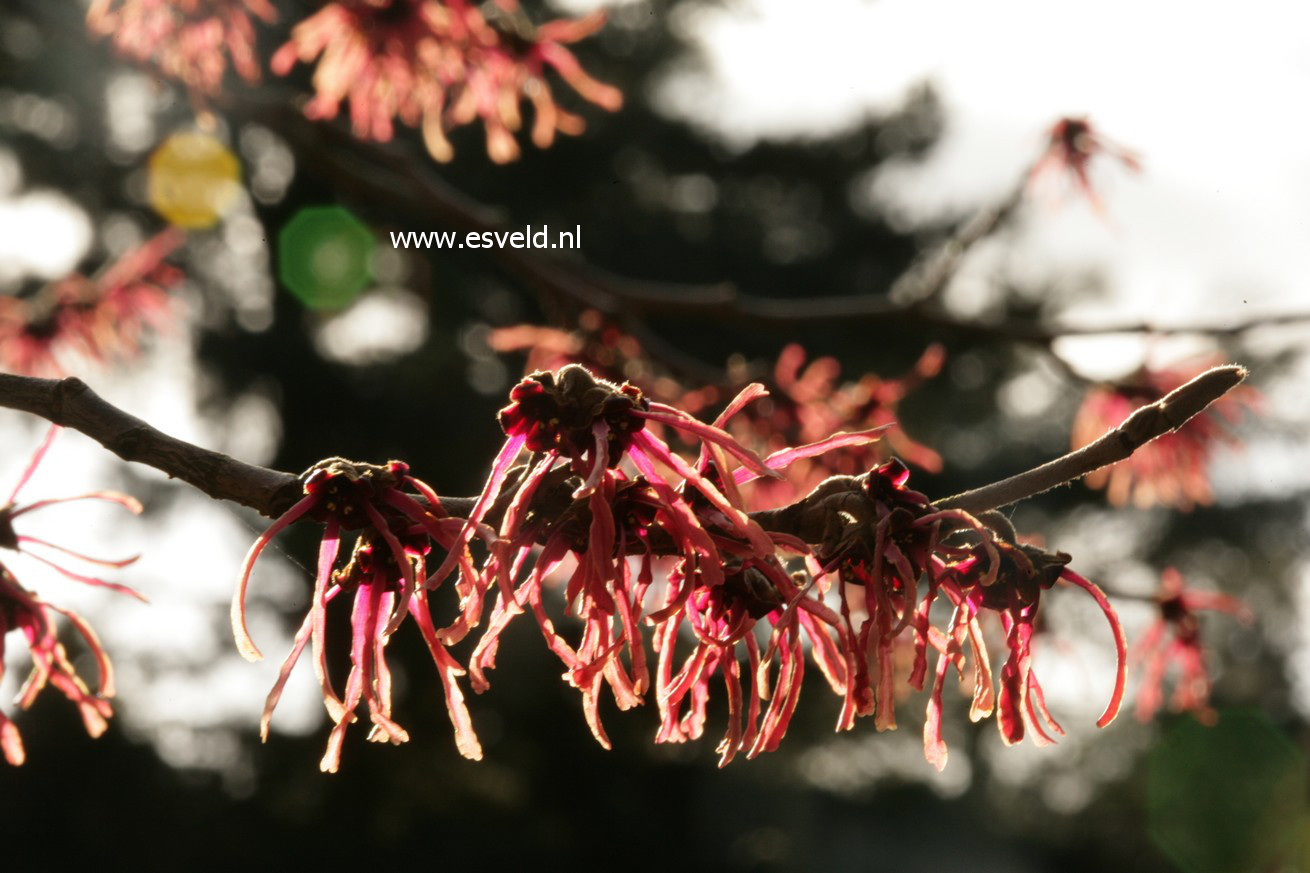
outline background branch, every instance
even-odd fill
[[[640,281],[617,275],[577,258],[566,259],[533,249],[496,248],[479,250],[531,290],[566,299],[628,323],[644,317],[679,315],[722,322],[762,325],[852,323],[938,328],[967,338],[1036,344],[1048,348],[1058,338],[1122,333],[1235,335],[1258,327],[1310,321],[1310,312],[1263,313],[1238,321],[1184,324],[1160,324],[1139,320],[1100,324],[1058,324],[1014,317],[990,321],[961,318],[937,302],[969,251],[1005,224],[1024,202],[1026,185],[1021,181],[1002,203],[979,211],[884,291],[785,300],[746,294],[731,282],[697,285]],[[460,193],[441,178],[428,161],[415,158],[403,144],[366,142],[355,138],[344,125],[311,121],[295,106],[291,91],[265,88],[259,94],[244,92],[223,95],[220,103],[232,116],[264,125],[283,138],[295,154],[297,164],[360,203],[386,202],[390,215],[399,215],[426,231],[437,228],[462,234],[512,230],[507,216]]]

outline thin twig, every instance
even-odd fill
[[[981,242],[994,234],[1013,216],[1025,199],[1027,172],[1002,203],[995,206],[981,209],[966,221],[947,239],[930,252],[893,283],[890,294],[892,300],[900,302],[908,308],[922,309],[938,299],[957,272],[966,255]]]
[[[935,505],[942,508],[956,508],[975,513],[1011,504],[1075,480],[1100,468],[1127,458],[1144,444],[1181,426],[1245,379],[1248,372],[1242,366],[1230,365],[1210,369],[1171,392],[1159,401],[1139,408],[1120,425],[1089,445],[1038,467],[993,484],[937,501]]]

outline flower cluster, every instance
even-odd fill
[[[436,160],[449,161],[454,153],[446,132],[480,118],[485,128],[488,155],[498,164],[513,160],[520,154],[514,134],[522,125],[520,105],[525,98],[532,103],[535,115],[531,136],[537,147],[549,147],[556,133],[577,134],[584,128],[583,120],[557,106],[544,73],[550,67],[583,98],[609,111],[617,110],[623,101],[619,90],[590,78],[566,46],[592,34],[605,23],[603,11],[575,20],[559,19],[534,27],[514,0],[481,5],[459,0],[341,0],[328,4],[293,29],[291,39],[271,58],[273,72],[284,75],[298,62],[318,61],[313,80],[316,95],[305,109],[310,118],[335,118],[343,101],[348,101],[352,128],[358,137],[384,141],[392,139],[394,119],[421,130],[427,149]]]
[[[258,82],[259,66],[255,52],[255,34],[252,15],[270,24],[276,20],[276,11],[267,0],[94,0],[88,11],[87,25],[95,34],[112,37],[116,50],[134,61],[154,66],[164,74],[183,82],[195,96],[212,95],[219,91],[230,59],[233,68],[245,81]]]
[[[22,632],[34,667],[19,693],[17,705],[26,710],[45,687],[52,686],[77,705],[89,736],[98,737],[105,731],[112,711],[109,701],[114,691],[111,663],[91,626],[73,611],[53,605],[19,583],[12,571],[0,562],[0,678],[3,678],[6,638],[10,631]],[[85,562],[115,568],[126,566],[136,559],[106,560],[90,557],[53,543],[17,532],[15,520],[50,506],[84,500],[100,500],[116,503],[138,514],[142,508],[135,499],[116,492],[98,491],[73,497],[45,499],[22,505],[15,502],[47,452],[59,429],[53,426],[33,456],[6,502],[0,505],[0,549],[15,550],[48,565],[70,579],[145,599],[128,587],[64,568],[51,553],[73,557]],[[57,616],[63,615],[78,633],[96,662],[99,678],[94,692],[78,674],[57,634]],[[9,764],[16,766],[24,762],[26,755],[18,730],[11,720],[0,711],[0,750]]]
[[[62,376],[71,357],[100,362],[136,355],[145,331],[165,329],[171,322],[169,291],[183,279],[181,271],[163,261],[183,242],[183,232],[169,228],[129,252],[97,276],[73,275],[47,286],[30,298],[0,296],[0,368],[22,375]]]
[[[848,659],[839,652],[840,619],[804,581],[787,573],[778,551],[805,556],[809,547],[795,538],[769,534],[747,514],[739,486],[758,477],[769,477],[807,452],[778,452],[763,461],[722,430],[731,418],[766,393],[759,384],[746,387],[709,426],[674,408],[645,398],[637,387],[607,383],[574,364],[555,373],[535,372],[516,387],[500,418],[508,438],[497,468],[509,463],[525,448],[536,453],[529,473],[518,482],[499,534],[504,556],[492,559],[501,572],[524,561],[540,534],[519,508],[557,471],[571,476],[563,484],[573,503],[550,528],[536,568],[515,590],[502,583],[489,631],[475,654],[475,676],[491,665],[492,641],[521,604],[530,605],[550,645],[569,669],[564,678],[583,692],[584,712],[598,741],[609,745],[595,709],[602,683],[608,683],[620,708],[635,706],[653,683],[662,723],[656,741],[677,742],[701,736],[712,676],[721,674],[730,702],[729,729],[719,748],[723,765],[741,751],[750,757],[778,746],[797,703],[804,669],[803,637],[807,639],[834,691],[846,693]],[[574,649],[560,637],[543,605],[543,576],[573,552],[575,563],[563,596],[586,625],[581,645]],[[653,422],[681,432],[702,444],[697,461],[687,462],[646,426]],[[658,659],[652,684],[640,626],[653,626],[652,643]],[[496,499],[501,487],[495,469],[478,507]],[[678,657],[679,631],[686,628],[695,642],[689,654]],[[654,563],[657,555],[673,558],[656,580]],[[744,706],[740,683],[744,671],[750,683],[750,701]],[[754,633],[758,624],[772,628],[763,648]],[[617,656],[627,650],[627,667]]]
[[[564,680],[581,693],[585,721],[599,744],[610,746],[599,712],[603,695],[625,710],[642,704],[652,690],[660,718],[657,742],[683,742],[703,735],[711,690],[722,683],[728,702],[728,727],[718,748],[721,765],[777,748],[797,706],[808,656],[842,703],[836,727],[849,730],[860,715],[872,716],[878,729],[894,728],[898,687],[924,689],[930,648],[940,653],[925,735],[926,755],[940,767],[946,759],[939,731],[944,680],[950,666],[965,671],[966,648],[972,650],[975,719],[995,712],[1005,741],[1018,742],[1028,731],[1043,742],[1059,734],[1031,668],[1031,638],[1041,592],[1062,581],[1091,592],[1110,620],[1119,657],[1116,691],[1099,724],[1113,719],[1123,690],[1125,645],[1117,620],[1099,588],[1066,568],[1068,558],[1020,545],[962,510],[940,509],[908,486],[907,467],[895,458],[860,476],[832,476],[788,511],[809,513],[805,536],[770,531],[748,508],[742,486],[826,452],[864,447],[880,437],[879,428],[777,451],[762,459],[729,435],[732,420],[768,396],[759,384],[749,385],[709,424],[573,364],[556,371],[535,371],[514,387],[499,419],[506,438],[484,487],[462,518],[446,517],[439,497],[397,461],[381,468],[330,459],[305,474],[304,497],[273,524],[248,555],[233,604],[233,623],[242,652],[257,657],[244,626],[245,589],[253,563],[276,532],[302,517],[321,522],[324,529],[312,605],[265,709],[264,731],[290,669],[309,642],[333,727],[322,769],[336,770],[345,727],[363,703],[374,727],[370,739],[403,742],[408,736],[392,720],[385,644],[407,613],[416,620],[437,664],[460,749],[471,758],[481,755],[455,678],[464,670],[446,650],[487,621],[467,663],[472,688],[486,691],[502,634],[516,616],[531,612],[547,646],[562,661]],[[329,679],[325,657],[326,605],[343,592],[353,592],[351,674],[341,695]],[[998,614],[1009,654],[995,687],[980,621],[986,611]],[[433,628],[428,598],[454,573],[459,616],[446,628]],[[685,458],[652,431],[656,424],[700,445],[695,460]],[[955,613],[943,632],[931,624],[936,601],[947,600]],[[349,561],[340,559],[343,530],[360,530]],[[433,545],[446,553],[430,576],[425,570]],[[908,683],[898,673],[898,664],[909,664]]]
[[[1207,505],[1213,501],[1207,469],[1212,450],[1219,444],[1237,445],[1237,441],[1225,427],[1241,420],[1243,409],[1257,408],[1261,397],[1255,389],[1240,385],[1210,405],[1210,409],[1137,450],[1131,457],[1086,476],[1086,483],[1093,488],[1105,488],[1110,503],[1117,506],[1132,503],[1143,508],[1157,504],[1189,512],[1196,505]],[[1185,367],[1143,370],[1123,383],[1093,388],[1084,399],[1073,423],[1072,442],[1075,449],[1087,445],[1124,421],[1138,407],[1155,402],[1212,366],[1214,361],[1208,359]]]

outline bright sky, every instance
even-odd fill
[[[1101,175],[1110,221],[1075,203],[1028,223],[1015,258],[1033,278],[1087,266],[1105,270],[1117,309],[1162,319],[1204,316],[1210,307],[1310,308],[1310,265],[1304,253],[1310,222],[1310,128],[1300,107],[1310,92],[1310,6],[1265,0],[1236,8],[1228,4],[1109,0],[1096,4],[1054,4],[1037,0],[828,0],[822,3],[743,0],[682,15],[679,28],[703,48],[705,71],[675,71],[656,92],[664,107],[742,147],[757,138],[820,137],[897,107],[911,87],[929,81],[943,102],[946,134],[923,165],[888,167],[866,189],[908,224],[957,216],[1004,193],[1041,147],[1044,131],[1061,115],[1085,115],[1110,138],[1142,154],[1146,172],[1134,177],[1110,167]]]

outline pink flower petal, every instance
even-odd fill
[[[101,500],[117,504],[138,515],[142,513],[143,507],[139,500],[128,495],[112,491],[96,491],[68,497],[43,499],[17,508],[10,516],[11,520],[33,511],[54,505],[75,502],[85,500]]]
[[[262,743],[267,741],[273,713],[294,667],[309,641],[313,625],[313,613],[307,613],[293,641],[292,649],[280,668],[277,680],[267,696],[260,723],[260,735]],[[328,602],[342,590],[334,585],[325,595]]]
[[[466,673],[438,641],[427,608],[425,591],[420,589],[411,600],[411,610],[437,667],[450,719],[454,728],[457,748],[463,757],[473,760],[482,760],[483,752],[473,727],[462,692],[456,678]]]
[[[893,425],[889,424],[866,430],[855,432],[839,432],[826,439],[797,447],[776,451],[764,459],[764,464],[771,469],[776,470],[784,469],[796,461],[821,455],[837,449],[867,445],[881,439],[882,434]],[[743,466],[734,471],[734,479],[739,484],[744,484],[760,477],[757,473]]]
[[[238,579],[238,585],[232,600],[230,612],[231,623],[238,650],[247,661],[258,661],[263,657],[248,633],[245,618],[245,597],[250,575],[257,559],[264,549],[279,532],[302,517],[316,505],[319,499],[317,495],[307,495],[295,504],[271,524],[252,545],[243,562]]]
[[[10,494],[4,505],[12,505],[16,499],[19,493],[29,480],[49,449],[54,439],[62,429],[59,425],[52,425],[32,456],[14,488]]]
[[[120,593],[129,595],[144,603],[148,603],[147,598],[139,592],[128,586],[76,573],[65,568],[42,556],[30,551],[23,551],[27,556],[47,565],[66,577],[90,586],[106,588]]]
[[[1110,625],[1114,638],[1117,660],[1115,686],[1107,707],[1097,722],[1098,727],[1104,727],[1111,723],[1117,715],[1123,698],[1126,683],[1127,655],[1127,644],[1122,625],[1103,591],[1096,585],[1078,574],[1066,568],[1061,574],[1061,578],[1087,591],[1094,598]]]
[[[310,613],[312,625],[311,637],[314,659],[315,674],[322,692],[325,706],[334,722],[340,723],[354,707],[346,707],[336,694],[331,684],[328,672],[326,653],[326,607],[332,571],[339,549],[339,524],[331,519],[326,526],[321,543],[314,590]]]
[[[703,440],[719,445],[733,455],[746,467],[767,478],[782,479],[780,474],[766,466],[756,454],[738,443],[733,437],[721,429],[704,423],[673,407],[658,403],[652,403],[650,411],[632,410],[632,415],[662,423],[680,430],[689,432]]]
[[[642,452],[668,466],[704,495],[716,509],[723,513],[742,536],[746,538],[759,557],[771,556],[775,549],[773,542],[758,524],[751,520],[741,508],[732,505],[713,484],[694,470],[681,458],[660,441],[645,431],[634,433],[634,446],[640,446]],[[629,452],[631,458],[636,453]]]
[[[61,546],[36,538],[20,534],[17,538],[19,543],[30,543],[46,547],[86,562],[113,568],[121,568],[136,562],[140,556],[135,556],[125,559],[117,560],[99,559],[91,557]]]
[[[508,473],[521,451],[526,439],[524,434],[509,437],[496,458],[486,484],[455,542],[437,571],[426,580],[425,587],[434,588],[442,582],[458,562],[459,558],[472,536],[475,528],[492,506],[499,494]]]

